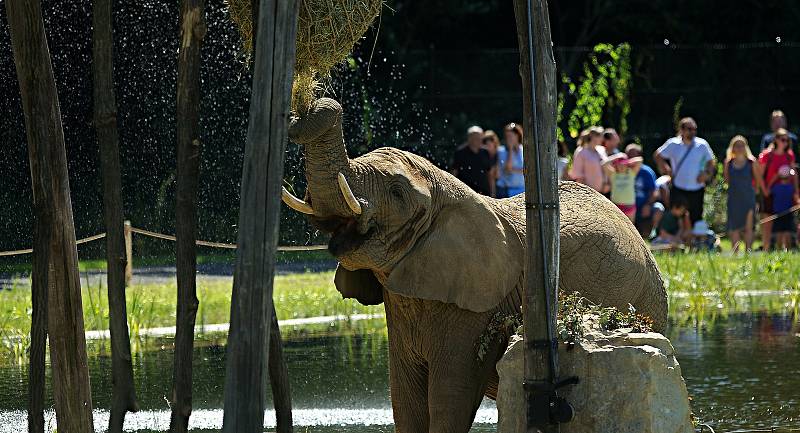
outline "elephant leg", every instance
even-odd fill
[[[491,377],[496,374],[495,362],[503,353],[505,347],[499,338],[492,342],[488,348],[483,361],[478,360],[476,346],[479,334],[465,342],[456,337],[451,339],[455,344],[435,355],[430,364],[429,383],[428,391],[431,433],[467,433],[470,429],[485,393]]]
[[[427,391],[428,381],[428,371],[425,363],[412,361],[398,351],[390,350],[390,388],[395,429],[396,433],[427,433],[429,426],[428,401]]]

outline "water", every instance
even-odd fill
[[[672,328],[668,333],[677,351],[696,417],[720,431],[778,426],[785,428],[800,428],[800,404],[796,390],[800,388],[800,330],[790,317],[774,315],[739,315],[697,328]],[[312,336],[285,342],[285,349],[292,389],[295,425],[308,426],[308,431],[392,432],[388,378],[387,337],[384,331],[352,336]],[[136,355],[134,361],[136,384],[143,412],[129,418],[127,428],[162,430],[167,428],[169,420],[167,401],[171,383],[172,352],[170,339],[153,339],[155,349]],[[224,336],[206,336],[199,341],[194,353],[194,408],[193,421],[195,428],[215,429],[220,427],[224,376]],[[17,431],[25,426],[24,408],[26,399],[27,367],[7,364],[0,369],[0,431]],[[95,354],[90,357],[93,396],[98,429],[105,429],[110,398],[110,360],[101,343],[92,343]],[[485,401],[478,413],[478,423],[472,431],[492,431],[497,420],[493,402]],[[267,411],[266,426],[274,426],[274,413]]]

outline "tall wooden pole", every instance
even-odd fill
[[[282,340],[274,306],[273,304],[270,330],[268,364],[269,380],[273,397],[273,404],[276,415],[276,433],[293,433],[292,405],[288,369],[283,355],[282,344]]]
[[[189,419],[192,409],[192,357],[195,321],[199,302],[196,295],[196,264],[197,196],[201,142],[199,122],[200,96],[200,50],[206,31],[203,0],[181,0],[180,43],[178,59],[177,106],[177,178],[176,201],[176,245],[177,311],[170,432],[187,432]]]
[[[520,58],[520,72],[523,86],[524,117],[523,124],[525,132],[523,144],[526,196],[526,244],[527,250],[525,302],[524,306],[525,370],[526,395],[528,400],[528,432],[558,432],[558,425],[549,423],[548,402],[551,395],[547,388],[553,384],[557,375],[556,351],[553,342],[559,267],[559,226],[556,129],[556,78],[548,13],[547,0],[514,0]]]
[[[121,180],[117,123],[117,113],[113,82],[113,50],[111,0],[93,0],[93,67],[94,89],[94,123],[99,145],[103,184],[104,221],[106,228],[107,288],[108,293],[112,364],[112,400],[108,432],[121,433],[126,413],[139,411],[134,385],[125,291],[126,283],[125,272],[127,260],[123,221],[123,208],[121,194]]]
[[[50,231],[48,226],[38,222],[49,220],[49,215],[45,215],[46,209],[41,204],[38,208],[34,207],[36,221],[34,229],[34,245],[32,283],[32,307],[31,338],[29,353],[30,359],[29,372],[28,421],[28,433],[45,433],[44,415],[45,369],[47,330],[47,312],[48,262]]]
[[[47,314],[56,416],[59,430],[72,433],[93,432],[92,411],[77,256],[64,140],[59,105],[39,1],[23,0],[6,0],[7,15],[25,119],[32,182],[35,223],[34,267],[33,284],[38,293],[34,293],[35,304],[42,308],[41,290],[47,287]],[[41,344],[41,311],[36,311],[34,319],[34,342]],[[37,347],[35,357],[42,357],[41,347]],[[38,418],[32,424],[37,428]]]
[[[234,278],[229,338],[228,342],[224,404],[223,433],[262,433],[268,368],[267,349],[270,343],[269,332],[272,310],[272,292],[274,272],[274,261],[278,237],[281,182],[287,134],[291,84],[293,73],[298,2],[294,0],[260,0],[254,51],[253,82],[247,137],[242,174],[237,259]]]

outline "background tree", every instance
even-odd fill
[[[6,0],[6,8],[25,119],[33,194],[36,240],[40,243],[34,244],[35,272],[32,276],[35,290],[47,289],[47,312],[55,408],[59,429],[66,432],[85,433],[93,431],[92,410],[76,248],[65,147],[59,105],[39,1]],[[40,339],[42,334],[41,322],[34,319],[33,341]],[[31,425],[39,429],[39,414],[34,412]],[[45,306],[39,299],[34,306]],[[40,365],[41,360],[36,358],[33,365]],[[37,311],[34,316],[39,320],[41,312]],[[34,293],[34,300],[42,295]],[[36,387],[41,377],[36,376]],[[37,346],[37,358],[41,355]]]
[[[112,404],[110,412],[109,433],[122,433],[126,411],[137,412],[138,406],[134,385],[125,291],[125,277],[126,255],[123,228],[123,214],[116,103],[113,86],[113,43],[111,19],[112,0],[93,0],[93,43],[94,123],[100,150],[100,158],[103,181],[103,201],[106,238],[107,283],[112,362]]]
[[[189,419],[192,409],[192,358],[195,320],[199,302],[196,292],[197,195],[201,144],[199,120],[200,108],[200,50],[206,31],[203,0],[183,0],[181,4],[180,25],[180,45],[178,57],[177,104],[177,160],[176,227],[177,311],[173,379],[172,412],[170,426],[170,432],[187,432]]]

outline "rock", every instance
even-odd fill
[[[560,426],[561,433],[579,432],[612,433],[690,433],[694,431],[692,424],[687,390],[672,346],[668,339],[658,333],[630,333],[623,329],[611,332],[587,329],[585,336],[569,349],[564,343],[559,345],[559,373],[561,377],[578,376],[580,381],[578,385],[569,385],[558,391],[575,408],[575,420]],[[497,402],[499,433],[525,433],[525,398],[522,386],[524,369],[522,337],[514,337],[502,359],[496,365],[500,377]]]

